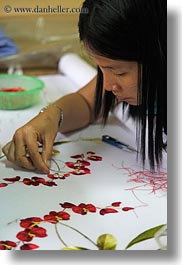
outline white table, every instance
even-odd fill
[[[93,250],[97,250],[97,240],[100,235],[107,234],[114,236],[117,241],[116,250],[124,250],[130,241],[139,234],[153,227],[167,223],[167,174],[166,157],[160,172],[151,172],[147,163],[144,170],[136,159],[136,154],[113,147],[100,141],[91,141],[91,139],[100,138],[103,134],[108,134],[134,146],[135,142],[134,132],[127,127],[120,124],[117,119],[111,116],[107,125],[104,129],[100,124],[91,125],[87,128],[68,135],[58,135],[56,140],[69,140],[70,142],[53,147],[60,152],[54,156],[51,165],[51,169],[60,171],[58,176],[53,170],[49,176],[27,171],[13,165],[4,158],[0,160],[0,181],[1,185],[0,192],[0,241],[12,241],[17,245],[12,245],[12,249],[33,248],[40,250],[59,250],[65,247],[76,246]],[[39,104],[28,109],[17,111],[0,111],[0,140],[1,146],[11,138],[14,130],[23,124],[36,114],[49,101],[53,101],[58,97],[59,89],[53,93],[45,77],[46,87]],[[160,248],[154,238],[134,245],[129,250],[154,250]],[[73,89],[74,85],[66,81],[63,87]],[[60,90],[60,95],[69,92]]]

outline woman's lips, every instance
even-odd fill
[[[118,100],[121,101],[125,101],[130,100],[132,99],[128,97],[124,97],[115,95]]]
[[[127,102],[129,104],[133,105],[137,105],[137,101],[136,103],[135,100],[131,98],[127,98],[119,97],[120,96],[117,97],[116,95],[118,102]]]
[[[123,97],[118,94],[116,93],[118,92],[113,91],[112,92],[115,96],[119,102],[127,102],[128,104],[135,105],[138,103],[136,102],[135,101],[133,98],[129,97]]]

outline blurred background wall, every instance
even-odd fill
[[[57,70],[57,64],[60,57],[67,52],[75,52],[89,60],[84,50],[79,41],[78,30],[78,20],[83,0],[53,0],[55,1],[45,0],[28,1],[20,0],[16,1],[12,0],[7,1],[1,0],[0,3],[0,28],[19,46],[19,52],[15,55],[0,59],[0,72],[6,71],[11,65],[19,65],[26,70],[44,69],[44,71],[48,70],[49,72]]]

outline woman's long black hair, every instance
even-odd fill
[[[85,0],[82,7],[88,12],[80,14],[79,25],[80,40],[91,50],[97,54],[115,60],[121,60],[134,61],[138,62],[138,98],[142,97],[142,103],[138,106],[133,106],[129,105],[129,113],[137,122],[137,131],[139,135],[138,147],[142,156],[143,163],[145,164],[146,150],[146,139],[148,139],[148,156],[150,163],[152,169],[155,165],[159,166],[162,160],[162,154],[164,145],[163,140],[163,133],[167,133],[167,79],[166,52],[167,46],[166,42],[167,22],[167,1],[163,0]],[[95,118],[100,113],[103,95],[103,76],[101,70],[98,68],[95,103]],[[114,105],[116,100],[114,95],[109,91],[104,91],[104,108],[103,121],[106,123],[108,115]]]

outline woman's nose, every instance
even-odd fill
[[[107,75],[103,73],[103,84],[104,90],[111,91],[112,91],[113,86],[115,83],[114,77],[113,79],[108,73]]]

